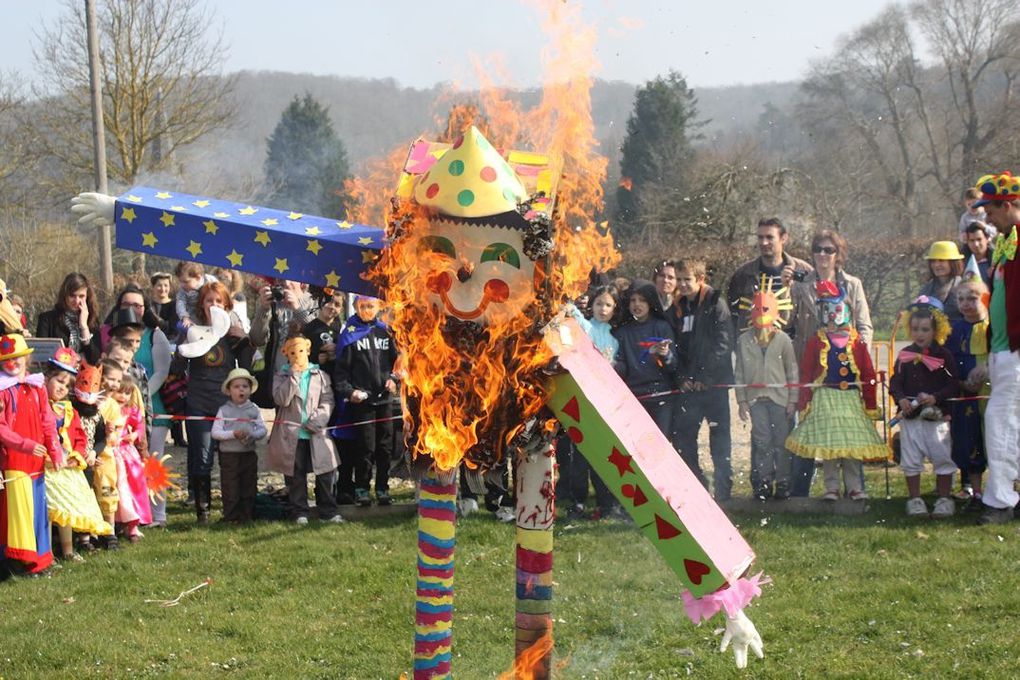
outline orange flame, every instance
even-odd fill
[[[497,680],[537,680],[549,677],[550,670],[548,667],[550,654],[554,644],[551,630],[546,632],[525,650],[517,654],[511,671],[500,675]]]
[[[165,496],[165,492],[171,488],[177,489],[181,488],[173,481],[181,476],[177,473],[171,473],[165,463],[171,457],[170,453],[161,456],[151,455],[145,458],[143,465],[143,471],[150,497],[155,500],[162,500]]]
[[[534,110],[523,112],[505,90],[486,84],[479,94],[479,104],[457,104],[451,110],[440,138],[450,141],[472,124],[502,153],[512,148],[532,149],[549,157],[553,173],[560,173],[553,222],[554,253],[536,263],[536,300],[520,315],[490,320],[484,329],[467,330],[463,322],[451,322],[443,311],[425,300],[431,278],[442,267],[436,256],[413,247],[430,226],[428,213],[412,202],[398,203],[391,200],[396,169],[403,167],[407,146],[370,165],[365,176],[348,187],[360,198],[360,210],[350,219],[374,224],[385,211],[391,240],[370,274],[385,292],[396,340],[407,357],[403,387],[410,422],[404,431],[414,434],[409,446],[415,456],[428,456],[440,470],[454,469],[463,459],[470,465],[492,465],[528,420],[537,415],[545,400],[542,370],[553,357],[541,341],[539,329],[552,318],[561,304],[585,291],[592,270],[605,271],[620,261],[608,231],[599,229],[607,158],[597,153],[590,99],[596,32],[581,22],[579,7],[552,0],[531,3],[541,12],[543,26],[553,47],[544,54],[547,69],[541,102]]]

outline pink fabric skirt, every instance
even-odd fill
[[[148,489],[145,481],[144,466],[140,456],[134,446],[127,444],[123,444],[114,451],[118,469],[118,491],[120,499],[116,516],[116,522],[127,524],[135,523],[143,525],[151,524],[152,520]]]

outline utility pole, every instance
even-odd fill
[[[98,35],[95,0],[84,0],[86,19],[93,131],[94,151],[94,169],[95,191],[108,195],[106,164],[105,135],[100,74]],[[113,293],[112,245],[112,225],[104,224],[98,227],[100,264],[102,283],[102,294],[104,299]]]

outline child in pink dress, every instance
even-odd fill
[[[134,398],[137,389],[134,379],[124,372],[119,390],[112,395],[122,411],[117,445],[114,452],[117,463],[119,501],[116,518],[124,533],[131,542],[137,542],[144,536],[138,526],[152,523],[148,490],[145,479],[143,452],[147,450],[145,435],[145,416],[142,408],[136,405]]]

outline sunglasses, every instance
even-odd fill
[[[837,253],[837,249],[832,246],[814,246],[811,251],[815,254],[819,254],[834,255]]]

